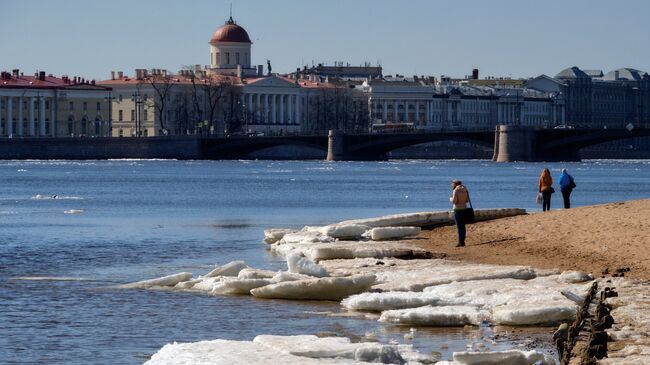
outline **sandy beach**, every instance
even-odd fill
[[[424,232],[412,242],[425,249],[450,259],[492,264],[527,265],[540,268],[558,268],[562,270],[574,269],[590,272],[599,277],[606,268],[612,275],[617,269],[630,268],[625,277],[650,280],[650,199],[646,199],[567,209],[561,209],[477,223],[468,225],[467,246],[462,248],[456,248],[456,226],[447,226]]]

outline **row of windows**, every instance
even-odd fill
[[[82,110],[87,112],[88,108],[88,103],[83,101],[82,106]],[[71,101],[68,104],[68,108],[70,111],[74,110],[74,103],[75,102]],[[101,106],[102,102],[97,102],[96,105],[96,109],[97,111],[101,111],[102,107]],[[50,108],[50,101],[46,99],[45,104],[45,109],[49,110]],[[29,106],[29,102],[24,102],[23,105],[24,110],[28,110]],[[35,104],[34,102],[34,107],[37,111],[40,107],[40,103],[36,102]],[[15,103],[12,105],[14,109],[15,111],[17,108],[17,104]],[[7,103],[2,103],[2,105],[1,109],[5,109],[5,104]]]
[[[141,96],[143,101],[145,102],[149,100],[148,93],[147,95],[146,93]],[[118,102],[122,102],[123,100],[123,96],[122,94],[118,94],[117,98]],[[133,97],[130,97],[130,100],[133,100]]]
[[[232,57],[230,52],[226,52],[222,55],[220,52],[216,52],[216,54],[211,52],[211,60],[212,64],[222,64],[229,65],[233,64],[237,65],[246,64],[250,64],[250,60],[248,58],[248,53],[243,53],[243,56],[239,51],[232,54],[235,57]],[[240,59],[240,55],[242,56]]]
[[[124,121],[124,112],[123,110],[119,110],[118,113],[118,121]],[[145,109],[143,112],[142,120],[145,121],[149,120],[148,115],[148,110]],[[135,110],[133,109],[131,109],[131,121],[135,121],[136,120],[135,115]]]

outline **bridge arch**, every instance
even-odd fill
[[[451,141],[470,143],[479,146],[493,148],[494,144],[494,131],[483,131],[481,132],[453,132],[419,133],[392,134],[380,135],[382,134],[369,135],[355,135],[345,136],[345,158],[355,160],[385,159],[388,152],[401,148],[430,142]]]

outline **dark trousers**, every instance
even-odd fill
[[[465,244],[466,232],[466,227],[465,222],[464,211],[462,210],[454,210],[454,220],[456,224],[458,233],[458,243],[459,245],[463,245]]]
[[[570,197],[572,190],[573,189],[565,189],[567,190],[562,190],[562,193],[564,205],[565,210],[570,208]]]
[[[550,210],[551,202],[551,197],[552,193],[548,190],[542,192],[543,201],[542,203],[543,209],[543,211],[546,211]]]

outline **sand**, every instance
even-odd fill
[[[621,268],[630,268],[625,277],[650,280],[650,199],[600,205],[567,209],[561,209],[471,224],[467,226],[466,247],[456,248],[457,239],[455,226],[440,227],[430,231],[424,231],[412,242],[423,248],[451,259],[492,264],[527,265],[539,268],[557,268],[561,270],[575,269],[590,272],[599,277],[606,268],[610,274]]]

